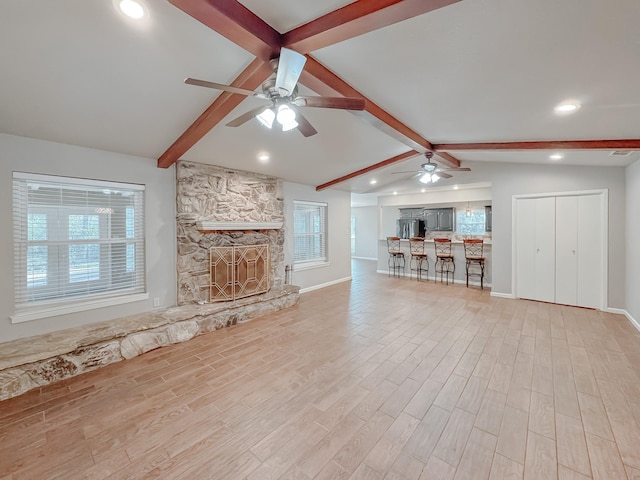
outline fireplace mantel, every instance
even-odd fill
[[[209,221],[197,221],[196,224],[198,230],[203,231],[220,231],[243,230],[264,230],[281,229],[283,226],[283,222],[231,222]]]

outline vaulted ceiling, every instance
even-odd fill
[[[395,0],[376,1],[246,0],[144,0],[148,15],[139,22],[122,16],[111,1],[59,0],[55,2],[13,1],[0,3],[0,131],[157,159],[159,167],[168,167],[180,158],[275,175],[290,181],[357,192],[416,191],[422,186],[411,174],[425,159],[417,153],[436,151],[435,161],[444,166],[469,166],[473,172],[457,172],[445,184],[472,182],[484,161],[550,164],[549,154],[560,151],[565,157],[556,163],[573,165],[626,166],[640,157],[640,92],[637,85],[640,74],[640,1],[604,2],[600,0]],[[364,112],[309,108],[303,113],[320,133],[307,139],[297,132],[267,131],[254,120],[235,128],[224,126],[231,119],[265,101],[183,84],[184,77],[193,77],[255,90],[271,74],[270,61],[284,45],[308,56],[298,87],[303,95],[355,96],[367,99]],[[583,105],[574,115],[555,115],[553,106],[569,98]],[[268,163],[256,160],[262,151],[271,155]]]

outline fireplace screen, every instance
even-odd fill
[[[269,288],[269,274],[270,268],[269,245],[259,245],[220,247],[211,247],[210,252],[210,273],[211,277],[210,292],[210,302],[216,302],[233,300],[261,293],[267,292]]]

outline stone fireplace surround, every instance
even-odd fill
[[[0,344],[0,401],[17,396],[28,391],[169,345],[295,305],[299,299],[299,287],[284,284],[284,230],[280,227],[285,219],[281,181],[275,178],[206,165],[182,161],[177,164],[177,221],[178,253],[177,266],[178,288],[177,306],[4,343]],[[209,246],[264,244],[268,242],[271,253],[271,287],[269,292],[230,302],[211,304],[207,302],[209,278]],[[202,230],[203,225],[211,229],[212,222],[226,222],[225,230]],[[257,230],[242,230],[254,225]]]

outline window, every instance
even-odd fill
[[[294,263],[297,265],[309,265],[315,263],[327,263],[327,204],[325,203],[294,201]]]
[[[145,291],[144,244],[144,186],[20,173],[14,172],[13,179],[14,275],[16,312],[37,307],[50,308],[54,305],[84,302],[101,298],[139,294]]]
[[[468,215],[466,209],[456,210],[456,233],[463,235],[485,235],[485,210],[484,209],[470,209],[470,215]]]

